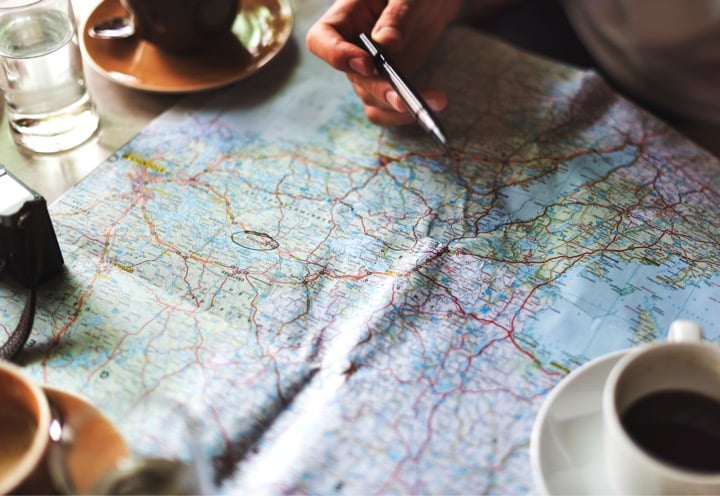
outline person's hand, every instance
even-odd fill
[[[307,46],[310,51],[336,69],[346,73],[356,92],[364,103],[366,115],[371,122],[382,125],[398,125],[411,123],[415,120],[407,111],[399,96],[385,80],[376,74],[370,55],[356,43],[360,33],[367,33],[382,46],[390,58],[397,64],[400,71],[409,76],[421,67],[440,38],[447,25],[457,16],[462,0],[337,0],[311,28],[306,37]],[[444,93],[437,89],[425,89],[420,92],[433,110],[440,111],[447,105],[447,99]]]

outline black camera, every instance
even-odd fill
[[[0,270],[7,270],[18,282],[27,287],[36,286],[59,272],[63,264],[63,259],[47,209],[46,201],[42,196],[30,189],[19,180],[0,166]]]
[[[24,345],[32,328],[35,306],[37,286],[62,270],[64,261],[49,215],[45,199],[0,166],[0,272],[7,271],[21,284],[29,288],[29,295],[18,324],[5,343],[0,346],[0,359],[12,359]]]

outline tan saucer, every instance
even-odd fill
[[[120,85],[143,90],[165,93],[179,93],[200,91],[221,87],[240,80],[253,74],[276,56],[290,38],[293,24],[293,14],[290,0],[244,0],[233,27],[232,35],[218,40],[217,44],[194,53],[179,55],[169,54],[136,37],[116,40],[93,39],[89,34],[89,27],[101,21],[125,14],[119,0],[105,0],[97,6],[88,18],[82,30],[82,49],[89,63],[102,74]]]
[[[68,476],[78,494],[89,494],[98,480],[115,466],[119,459],[129,455],[129,449],[123,437],[115,427],[102,413],[83,398],[65,391],[51,387],[43,386],[43,390],[57,410],[65,425],[73,429],[72,436],[72,442],[64,452],[63,462]],[[50,484],[50,480],[45,480],[44,484]]]

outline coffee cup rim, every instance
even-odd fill
[[[33,472],[40,463],[45,455],[46,449],[49,442],[49,430],[51,414],[47,398],[41,387],[28,376],[23,368],[12,363],[0,360],[0,370],[18,379],[30,391],[38,406],[37,429],[29,448],[20,460],[0,483],[0,494],[6,494],[18,488]]]
[[[617,384],[622,375],[632,363],[647,358],[648,353],[657,353],[667,350],[681,351],[684,349],[694,353],[712,354],[715,358],[720,359],[720,346],[707,341],[698,341],[676,342],[667,341],[643,345],[621,357],[611,370],[606,380],[602,397],[602,409],[603,421],[611,423],[613,429],[621,434],[623,444],[645,463],[657,470],[661,470],[675,480],[681,483],[708,485],[720,485],[720,472],[708,473],[683,469],[662,460],[652,455],[643,449],[634,442],[620,421],[620,415],[617,408],[616,399]],[[720,394],[716,399],[720,400]]]

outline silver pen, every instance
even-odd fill
[[[391,85],[401,98],[409,112],[413,115],[420,126],[440,143],[447,152],[448,148],[447,138],[437,118],[424,100],[412,87],[408,81],[393,65],[383,53],[381,47],[365,34],[361,33],[359,37],[365,48],[372,57],[376,68],[379,74],[388,80]]]

